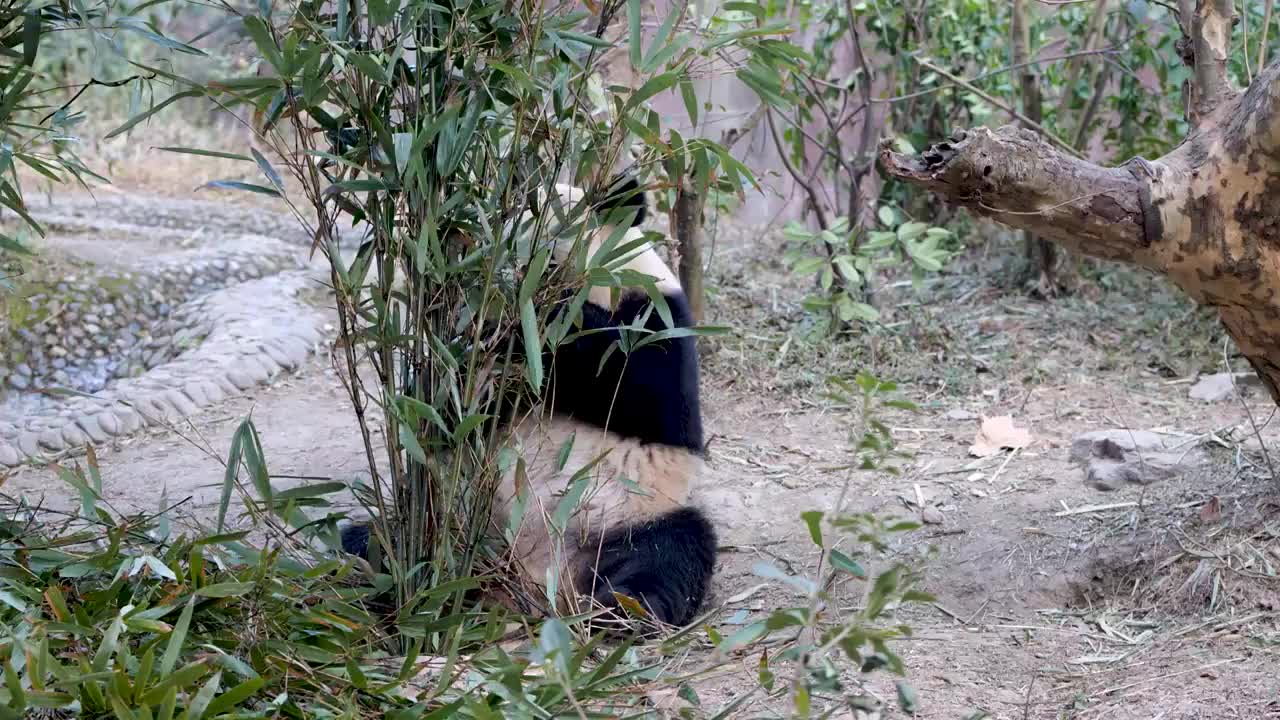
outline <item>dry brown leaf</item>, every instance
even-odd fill
[[[997,454],[1003,449],[1020,449],[1029,445],[1033,440],[1031,433],[1027,429],[1015,427],[1011,416],[1006,415],[987,418],[983,418],[981,427],[975,438],[974,444],[969,449],[970,454],[977,457],[987,457]]]

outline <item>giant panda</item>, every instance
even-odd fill
[[[506,436],[523,462],[524,477],[518,479],[515,463],[502,474],[494,500],[493,525],[496,533],[517,521],[509,550],[530,590],[543,593],[555,582],[562,607],[573,607],[576,599],[589,598],[613,610],[620,604],[614,593],[636,600],[652,619],[679,627],[693,621],[708,592],[715,566],[717,543],[715,529],[703,511],[690,504],[690,492],[703,467],[705,452],[700,404],[698,355],[693,336],[668,337],[623,354],[612,347],[626,327],[640,321],[651,332],[666,328],[644,287],[626,287],[615,296],[610,287],[590,287],[575,336],[548,355],[548,386],[541,406],[507,424]],[[591,207],[602,223],[587,235],[587,258],[616,235],[619,214],[633,213],[631,222],[614,246],[632,248],[608,266],[613,270],[631,270],[654,279],[676,327],[692,326],[689,302],[675,275],[639,230],[648,210],[638,182],[632,175],[612,184],[612,192]],[[576,472],[598,460],[577,510],[558,538],[547,523]],[[341,532],[345,552],[366,555],[369,527],[351,524]],[[582,202],[584,190],[570,185],[555,186],[564,205]],[[558,244],[552,258],[565,261],[564,243]]]

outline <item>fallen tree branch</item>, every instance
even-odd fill
[[[1047,144],[1037,132],[1010,125],[995,131],[983,128],[966,131],[948,142],[938,143],[918,156],[910,157],[893,152],[888,144],[882,146],[881,161],[887,174],[934,191],[948,202],[1017,229],[1029,230],[1086,254],[1145,265],[1153,261],[1142,252],[1147,245],[1142,200],[1144,187],[1130,171],[1120,168],[1105,168],[1066,154]]]
[[[1177,148],[1158,160],[1132,159],[1118,168],[1106,168],[1064,153],[1033,131],[1009,125],[994,131],[982,128],[962,132],[916,156],[902,155],[883,145],[879,158],[887,175],[929,189],[953,204],[1017,229],[1028,230],[1084,254],[1131,263],[1164,274],[1196,300],[1217,310],[1229,334],[1280,404],[1280,202],[1280,63],[1275,61],[1257,76],[1248,90],[1215,109]]]

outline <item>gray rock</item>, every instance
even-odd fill
[[[1083,467],[1085,484],[1101,490],[1115,490],[1129,483],[1146,484],[1170,478],[1204,463],[1208,458],[1201,448],[1186,437],[1172,437],[1147,431],[1115,429],[1083,433],[1073,440],[1070,452],[1071,461]]]
[[[227,397],[227,393],[216,383],[209,380],[201,380],[193,383],[203,391],[208,399],[208,404],[212,405],[220,402]]]
[[[265,382],[280,372],[281,368],[272,358],[264,353],[256,352],[250,352],[242,355],[241,360],[248,367],[254,367],[254,377],[260,382]]]
[[[66,447],[80,447],[87,444],[88,436],[81,430],[77,424],[69,423],[62,427],[62,437]]]
[[[121,422],[112,411],[103,411],[97,415],[94,419],[103,432],[113,436],[120,435],[124,429]]]
[[[246,371],[242,365],[238,364],[225,372],[225,378],[231,383],[240,391],[245,391],[255,386],[255,381]]]
[[[120,424],[121,432],[126,434],[134,432],[142,428],[147,424],[144,419],[137,410],[129,406],[120,403],[113,407],[113,411]]]
[[[57,452],[62,450],[67,446],[60,431],[52,429],[41,431],[38,438],[38,443],[41,447],[53,452]]]
[[[0,442],[0,466],[13,467],[19,465],[23,459],[21,454],[17,448],[8,443]]]
[[[109,440],[109,436],[100,425],[98,421],[100,415],[86,415],[76,418],[75,423],[93,443],[98,444],[104,443]]]
[[[194,415],[198,410],[198,406],[190,399],[181,392],[175,389],[168,389],[163,394],[164,399],[176,409],[180,415],[185,417]]]
[[[240,393],[241,388],[230,380],[226,373],[220,367],[211,371],[207,377],[207,381],[213,384],[222,392],[224,396],[236,396]]]
[[[1189,397],[1206,402],[1219,402],[1233,397],[1236,385],[1244,386],[1260,384],[1256,375],[1252,373],[1218,373],[1201,377],[1189,390]]]
[[[300,365],[300,361],[296,360],[281,347],[272,343],[264,343],[258,346],[262,354],[268,357],[283,369],[294,370]]]
[[[30,382],[29,376],[25,376],[16,373],[9,376],[9,384],[14,388],[21,391],[29,388],[31,383]]]
[[[151,424],[157,421],[175,420],[182,415],[166,401],[161,393],[153,392],[148,392],[129,399],[137,414],[141,416],[145,424]]]
[[[40,456],[41,451],[39,445],[39,434],[28,430],[18,437],[17,445],[19,449],[25,456],[32,457]]]
[[[196,407],[203,407],[210,404],[210,399],[205,391],[205,387],[200,383],[195,381],[190,381],[183,385],[182,391],[186,398]]]

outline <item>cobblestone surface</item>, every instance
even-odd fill
[[[154,424],[171,423],[253,389],[302,364],[325,335],[327,313],[307,301],[303,290],[318,288],[323,260],[305,261],[307,238],[294,218],[230,205],[125,197],[97,204],[85,200],[65,203],[35,213],[51,230],[51,244],[80,255],[99,261],[91,270],[61,280],[22,299],[27,322],[0,316],[0,467],[13,466],[91,443],[105,443]],[[95,234],[92,252],[76,253],[78,243]]]

